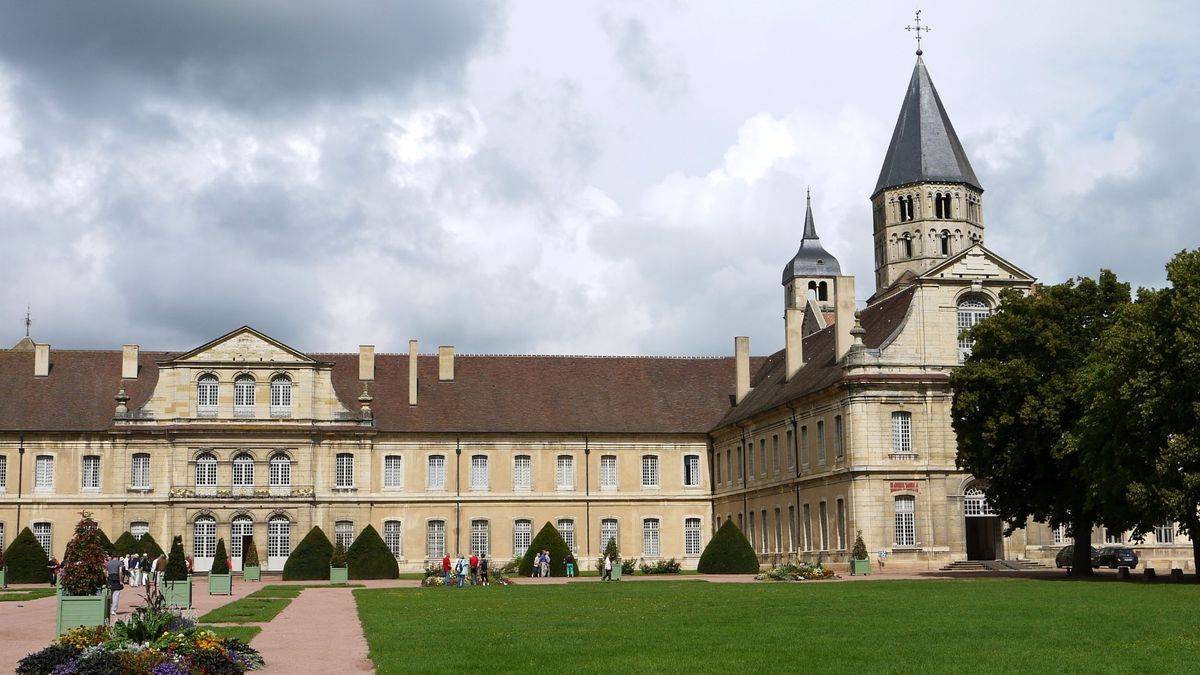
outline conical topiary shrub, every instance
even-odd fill
[[[115,546],[102,529],[97,528],[102,549],[107,554],[111,556],[113,555],[117,555]]]
[[[329,576],[329,569],[333,551],[333,545],[320,527],[314,526],[291,552],[284,566],[283,573],[283,580],[327,580]]]
[[[51,578],[48,566],[48,558],[44,550],[30,529],[26,526],[10,544],[5,552],[7,568],[7,583],[12,584],[35,583],[44,584],[49,582]]]
[[[120,535],[113,545],[116,555],[122,556],[142,553],[142,549],[140,544],[128,530]]]
[[[697,572],[709,574],[755,574],[759,572],[760,566],[754,550],[740,529],[730,520],[726,520],[704,549],[699,561]]]
[[[146,554],[150,560],[156,559],[164,554],[163,549],[159,546],[154,538],[149,533],[145,533],[138,541],[141,547],[140,551]]]
[[[548,550],[550,555],[550,576],[565,576],[565,557],[571,551],[554,525],[548,522],[538,533],[531,543],[521,561],[519,569],[519,573],[524,576],[532,575],[535,556],[539,554],[544,550]]]
[[[177,535],[173,539],[164,576],[164,581],[182,581],[188,579],[188,571],[182,541],[182,537]]]
[[[246,536],[243,540],[243,568],[248,567],[258,567],[260,564],[257,549],[252,537]]]
[[[384,541],[372,525],[367,525],[350,546],[347,552],[349,579],[397,579],[399,574],[397,561]]]
[[[210,573],[220,575],[230,574],[230,567],[229,560],[223,538],[218,540]]]
[[[60,582],[64,594],[72,596],[92,596],[106,584],[107,577],[105,567],[108,556],[103,547],[100,529],[88,511],[82,511],[73,536],[66,546]]]
[[[862,531],[858,529],[856,538],[851,551],[851,560],[869,560],[869,553],[862,536]]]

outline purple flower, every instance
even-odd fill
[[[51,671],[51,675],[70,675],[77,673],[78,659],[71,659],[65,663],[59,664]]]
[[[155,667],[153,671],[152,670],[153,675],[188,675],[188,669],[179,664],[169,661],[165,661]]]

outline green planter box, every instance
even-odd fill
[[[100,595],[90,596],[72,596],[62,595],[61,590],[57,596],[57,616],[56,620],[57,634],[61,635],[68,629],[79,626],[97,626],[104,625],[107,621],[110,609],[110,592],[106,587]]]
[[[260,581],[261,577],[261,568],[258,566],[246,566],[243,571],[243,579],[246,581]]]
[[[232,574],[209,574],[208,581],[208,589],[210,595],[232,595]]]
[[[622,568],[619,564],[612,567],[610,576],[612,581],[617,581],[621,579],[622,572]]]
[[[167,605],[180,608],[190,608],[192,603],[192,578],[190,575],[186,580],[178,581],[164,581],[162,591],[164,599]]]
[[[0,588],[7,588],[6,577],[6,568],[0,568]]]
[[[870,560],[851,560],[851,574],[856,576],[863,575],[870,575],[871,571]]]
[[[330,567],[330,580],[331,584],[344,584],[348,583],[348,567]]]

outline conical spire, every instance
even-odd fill
[[[922,58],[918,56],[874,193],[890,188],[912,183],[925,182],[961,183],[983,190],[971,166],[930,77]]]
[[[836,276],[841,274],[840,265],[836,258],[823,248],[816,231],[811,205],[811,192],[806,190],[806,210],[803,235],[800,247],[793,259],[785,266],[782,283],[786,285],[790,280],[796,277],[821,276]]]

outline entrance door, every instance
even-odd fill
[[[243,564],[245,537],[251,537],[253,532],[253,521],[248,515],[241,515],[234,518],[231,524],[230,549],[231,569],[235,571],[242,571]]]
[[[1000,549],[1001,533],[999,518],[995,516],[987,501],[985,493],[977,487],[973,487],[964,492],[964,535],[968,560],[996,560]]]
[[[197,572],[208,572],[211,568],[216,546],[216,520],[210,516],[199,516],[193,523],[194,530],[193,535],[193,570]]]
[[[268,546],[267,569],[274,571],[282,570],[290,552],[290,522],[285,516],[273,516],[268,523]]]

